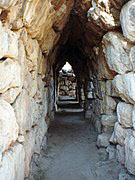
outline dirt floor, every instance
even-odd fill
[[[75,112],[70,113],[62,111],[56,114],[54,121],[49,129],[48,136],[48,146],[43,146],[40,157],[36,161],[32,163],[32,174],[29,180],[129,180],[119,175],[122,170],[121,165],[114,160],[108,160],[108,156],[105,149],[98,149],[96,146],[97,133],[92,130],[89,123],[85,121],[83,116],[83,112],[79,112],[75,113]]]

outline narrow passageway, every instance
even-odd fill
[[[55,118],[49,129],[48,136],[48,143],[47,150],[43,145],[43,148],[40,157],[35,163],[33,161],[33,172],[31,180],[118,180],[118,174],[120,173],[121,167],[115,160],[108,160],[107,154],[104,149],[97,149],[96,145],[97,133],[92,129],[88,123],[84,118],[83,112],[79,111],[78,104],[75,103],[75,101],[66,101],[59,104],[64,104],[62,112],[62,105],[61,110],[56,113]],[[67,106],[69,110],[67,112]],[[72,111],[71,108],[71,103],[72,105]]]

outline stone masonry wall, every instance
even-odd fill
[[[59,96],[68,96],[76,98],[76,78],[72,72],[66,72],[64,73],[60,72],[58,80],[58,84],[59,88],[58,87],[59,91]]]
[[[73,3],[69,3],[69,1],[64,1],[60,3],[57,1],[54,5],[48,0],[43,1],[37,0],[32,1],[2,0],[0,3],[0,180],[23,180],[29,176],[30,170],[30,164],[33,154],[39,154],[43,139],[46,140],[46,134],[49,122],[53,119],[53,102],[54,90],[52,73],[48,64],[49,59],[47,55],[59,37],[59,33],[55,33],[52,27],[55,24],[59,31],[63,28]]]
[[[34,154],[39,154],[43,139],[46,140],[46,134],[48,126],[53,118],[54,112],[54,83],[52,66],[57,56],[57,52],[64,52],[66,57],[68,53],[60,49],[66,43],[69,36],[74,41],[70,49],[75,56],[75,44],[77,43],[78,49],[84,52],[83,55],[90,58],[87,62],[89,79],[86,92],[84,90],[86,111],[86,117],[91,119],[99,133],[97,144],[98,147],[106,147],[110,157],[112,150],[116,156],[118,161],[124,165],[130,173],[135,175],[135,157],[134,153],[135,145],[135,74],[134,70],[135,66],[135,0],[76,0],[32,0],[18,0],[1,0],[0,3],[0,166],[0,179],[5,180],[23,180],[29,176],[31,160]],[[78,77],[83,72],[77,61],[73,63],[75,68],[79,67],[78,71]],[[67,23],[70,18],[70,13],[75,17],[71,23]],[[77,52],[79,58],[82,59],[81,53]],[[66,24],[68,29],[63,30]],[[62,32],[65,32],[61,40]]]

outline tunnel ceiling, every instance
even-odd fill
[[[66,23],[63,29],[60,30],[54,23],[53,27],[56,33],[60,33],[60,37],[58,41],[53,48],[53,49],[50,54],[55,54],[55,58],[51,61],[57,72],[60,70],[67,60],[70,64],[71,64],[76,75],[77,76],[78,76],[82,73],[83,74],[87,74],[88,76],[87,65],[87,60],[91,61],[94,57],[93,56],[95,52],[94,52],[93,48],[98,47],[99,47],[103,36],[108,30],[113,30],[117,29],[118,31],[122,30],[120,28],[119,18],[118,20],[119,8],[127,1],[121,1],[123,2],[116,0],[107,1],[101,0],[102,1],[94,0],[96,1],[86,0],[76,0],[73,7],[70,6],[71,10],[69,14],[69,16],[67,16],[68,21]],[[98,11],[98,16],[97,14]]]

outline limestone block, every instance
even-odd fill
[[[106,149],[106,151],[109,155],[109,160],[117,158],[116,157],[116,149],[114,145],[109,145]]]
[[[125,146],[117,145],[116,147],[117,151],[116,149],[116,155],[118,162],[120,162],[123,166],[125,163]]]
[[[103,102],[104,110],[105,114],[111,114],[115,111],[116,107],[116,103],[114,99],[112,97],[108,96],[104,96]]]
[[[25,135],[25,140],[23,144],[25,153],[25,177],[28,177],[29,176],[30,166],[31,159],[35,149],[35,140],[36,136],[35,138],[36,135],[35,130],[32,130]]]
[[[0,95],[0,99],[3,100],[4,100],[11,104],[14,103],[15,100],[22,90],[22,87],[18,88],[12,88],[1,94]]]
[[[114,144],[118,144],[122,146],[124,145],[124,141],[126,137],[130,136],[133,132],[133,130],[131,129],[126,129],[122,128],[122,126],[117,122],[116,122],[114,127],[114,131],[110,140],[110,142]]]
[[[26,132],[24,131],[30,130],[33,124],[32,112],[32,108],[33,108],[33,112],[35,107],[33,107],[31,105],[31,101],[30,97],[29,97],[27,92],[24,90],[23,90],[16,100],[14,104],[13,105],[14,111],[15,109],[15,113],[17,120],[17,122],[19,126],[19,132],[20,134],[24,134]]]
[[[25,76],[27,75],[28,71],[28,67],[26,58],[26,54],[24,45],[22,40],[19,40],[18,47],[18,53],[19,51],[18,57],[18,61],[21,67],[21,73],[22,85],[24,82]]]
[[[134,169],[135,165],[135,149],[134,151],[135,147],[135,138],[134,136],[130,136],[126,138],[125,143],[125,166],[129,172],[130,173],[134,175],[135,175],[135,167]]]
[[[17,2],[17,0],[0,0],[0,7],[3,8],[7,9],[8,8],[15,5]]]
[[[129,56],[131,64],[132,69],[134,72],[135,68],[135,46],[131,47]]]
[[[134,12],[135,10],[135,2],[134,0],[130,0],[132,1],[127,2],[123,7],[121,11],[120,17],[121,25],[123,33],[123,34],[129,41],[134,42],[135,42],[135,33],[134,28],[135,30],[135,24],[134,20],[135,16]]]
[[[19,63],[8,58],[9,59],[7,59],[4,61],[0,62],[0,93],[4,93],[7,89],[12,88],[18,87],[22,86],[21,75],[21,69]]]
[[[134,89],[135,85],[135,74],[131,72],[131,73],[121,75],[117,75],[114,79],[113,81],[113,85],[115,89],[115,90],[119,95],[122,99],[128,103],[134,104],[135,102],[135,87]]]
[[[15,115],[14,110],[10,104],[3,100],[0,100],[0,123],[1,121],[0,126],[0,146],[1,152],[2,152],[8,149],[11,143],[15,142],[18,136],[18,124],[17,124]]]
[[[5,28],[7,27],[2,27],[1,22],[0,23],[0,45],[1,43],[0,50],[0,59],[4,57],[17,59],[18,55],[18,37],[14,32],[9,29]]]
[[[99,135],[98,134],[97,145],[99,147],[105,147],[109,146],[109,140],[111,136],[110,134],[103,133]]]
[[[135,130],[135,105],[133,106],[132,117],[132,125]]]
[[[106,83],[106,90],[105,91],[107,96],[118,97],[120,96],[116,93],[116,92],[113,86],[112,80],[107,80]]]
[[[131,44],[129,44],[119,32],[107,32],[109,33],[105,34],[102,41],[103,51],[104,52],[106,61],[110,69],[111,70],[117,72],[115,73],[123,74],[127,72],[132,70],[131,64],[130,61],[129,54],[131,46]]]
[[[117,18],[118,14],[118,11],[117,13],[117,17],[116,15],[116,11],[111,11],[111,6],[110,1],[100,0],[102,1],[97,1],[93,0],[92,3],[93,1],[92,5],[94,5],[89,9],[88,14],[88,20],[91,21],[92,21],[99,26],[100,26],[101,29],[105,30],[109,30],[114,29],[114,28],[119,26],[120,24],[118,16]]]
[[[36,37],[40,43],[43,51],[48,51],[52,46],[56,37],[56,34],[52,28],[52,26],[55,20],[55,16],[56,12],[53,7],[53,6],[50,1],[46,0],[45,1],[39,0],[40,1],[32,0],[34,1],[28,0],[30,1],[25,2],[24,6],[23,21],[28,30],[33,39],[34,38]],[[39,10],[40,8],[40,12],[39,14]]]
[[[24,157],[25,155],[23,146],[20,144],[16,144],[15,146],[10,149],[10,150],[5,153],[2,159],[0,170],[0,176],[1,180],[24,180],[24,171],[25,167],[24,162]]]
[[[98,57],[98,79],[100,80],[109,79],[107,80],[112,80],[116,74],[115,72],[110,70],[106,61],[105,58],[102,47],[100,47],[100,49]]]
[[[26,46],[26,52],[27,62],[29,70],[29,71],[36,70],[37,70],[37,62],[38,56],[39,46],[37,40],[32,40],[29,36]]]
[[[117,115],[113,114],[109,114],[111,115],[102,115],[101,120],[102,125],[105,126],[110,127],[114,127],[114,125],[117,120]]]
[[[127,128],[132,128],[133,124],[132,126],[132,117],[133,105],[122,102],[119,102],[117,106],[117,112],[118,120],[122,127]]]
[[[39,154],[40,154],[41,147],[43,139],[45,136],[47,132],[48,127],[47,126],[46,121],[45,123],[45,118],[43,117],[41,117],[39,125],[37,130],[35,142],[35,152]]]

